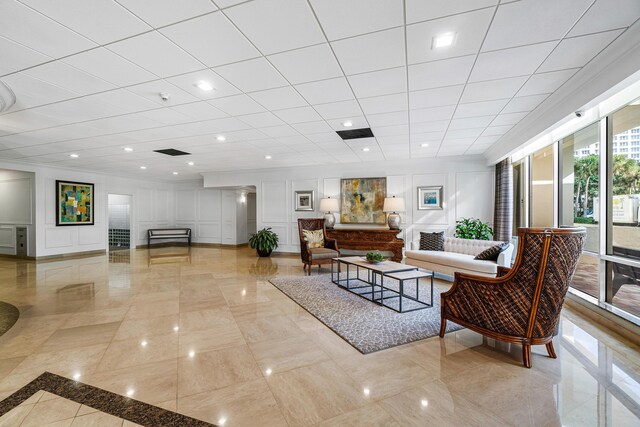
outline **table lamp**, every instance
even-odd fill
[[[404,198],[394,196],[390,198],[385,198],[383,208],[383,212],[389,212],[387,221],[389,228],[395,230],[400,229],[400,215],[396,212],[403,212],[405,208]]]
[[[324,218],[325,222],[325,227],[328,229],[333,229],[335,224],[335,217],[332,212],[339,212],[339,206],[338,199],[332,198],[328,198],[321,198],[320,203],[319,209],[321,212],[325,212]]]

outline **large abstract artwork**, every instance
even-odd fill
[[[71,182],[56,180],[57,218],[56,225],[60,226],[67,225],[94,225],[94,185],[87,183]]]
[[[386,224],[386,217],[383,211],[384,200],[386,196],[386,178],[353,178],[353,179],[341,179],[341,223],[346,224]]]

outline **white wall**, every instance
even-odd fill
[[[16,227],[26,227],[28,240],[27,247],[27,256],[35,256],[35,227],[34,223],[35,201],[35,175],[30,172],[2,169],[0,173],[0,254],[11,255],[16,255]]]
[[[297,219],[303,217],[322,217],[322,213],[318,211],[319,199],[327,196],[338,197],[340,193],[340,182],[341,178],[366,177],[387,177],[387,195],[404,196],[407,212],[401,214],[403,231],[400,235],[407,242],[419,237],[419,231],[432,231],[447,230],[451,234],[457,218],[473,216],[489,222],[493,222],[494,186],[494,170],[480,157],[459,158],[417,159],[409,161],[380,162],[328,165],[313,167],[244,171],[204,174],[204,187],[256,186],[257,196],[257,228],[271,227],[279,236],[280,242],[279,251],[295,252],[299,250]],[[417,186],[444,185],[444,210],[417,210]],[[315,190],[314,211],[294,212],[294,194],[296,190]],[[335,215],[339,227],[339,214]]]

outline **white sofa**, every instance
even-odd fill
[[[437,251],[419,250],[419,241],[411,242],[411,250],[405,251],[405,263],[439,273],[453,276],[457,272],[492,277],[496,276],[498,266],[510,267],[514,246],[510,243],[508,249],[499,254],[498,261],[475,260],[474,257],[481,252],[499,243],[494,241],[463,239],[452,237],[445,237],[444,246],[444,251]]]

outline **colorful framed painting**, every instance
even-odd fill
[[[57,202],[56,217],[56,226],[79,225],[94,225],[94,184],[56,180],[56,198]]]
[[[386,216],[383,211],[384,201],[386,194],[386,178],[351,178],[351,179],[341,179],[341,199],[340,216],[342,224],[377,224],[382,225],[386,224]]]
[[[314,211],[314,191],[295,191],[295,211]]]
[[[417,187],[418,193],[418,210],[439,210],[443,209],[442,201],[443,197],[443,186],[430,186],[426,187]]]

